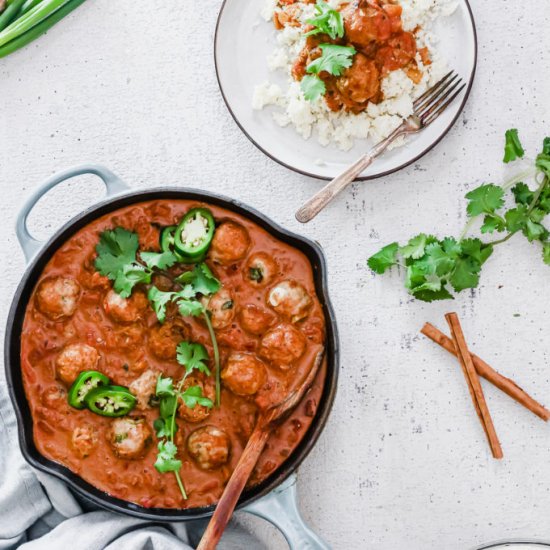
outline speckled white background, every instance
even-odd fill
[[[320,182],[286,171],[254,148],[237,128],[223,104],[215,78],[211,45],[220,0],[163,2],[90,0],[48,35],[21,52],[0,61],[0,222],[2,231],[1,324],[3,329],[10,301],[25,265],[12,230],[18,208],[39,182],[57,170],[88,160],[105,164],[135,188],[174,185],[194,186],[234,196],[266,213],[284,226],[320,241],[328,258],[332,296],[341,332],[342,364],[339,390],[333,413],[320,441],[300,471],[299,486],[303,515],[336,549],[468,549],[489,540],[524,536],[550,539],[550,427],[486,384],[486,395],[506,457],[500,462],[491,458],[456,361],[417,333],[425,320],[444,326],[443,313],[453,308],[460,313],[472,349],[549,406],[550,396],[548,266],[543,266],[538,248],[517,237],[499,248],[483,270],[481,286],[475,292],[463,292],[455,302],[426,305],[407,298],[399,274],[375,278],[365,266],[365,258],[385,243],[405,239],[420,230],[441,234],[458,234],[464,223],[464,192],[486,181],[500,182],[503,130],[517,125],[527,149],[535,153],[543,136],[550,133],[550,38],[550,3],[546,0],[473,2],[479,36],[479,68],[468,106],[451,132],[437,148],[413,166],[383,180],[356,185],[306,228],[294,221],[293,211],[318,188]],[[38,236],[44,236],[102,193],[94,178],[84,178],[54,192],[38,208],[32,224]],[[283,548],[282,539],[255,520],[269,547]]]

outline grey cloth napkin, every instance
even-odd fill
[[[27,550],[189,550],[197,544],[204,529],[205,522],[192,522],[172,524],[155,523],[95,509],[79,501],[60,480],[31,468],[24,460],[19,448],[15,415],[4,382],[0,377],[0,550],[10,550],[16,548]],[[245,548],[262,550],[267,547],[236,522],[231,522],[219,546],[222,550],[235,550]]]

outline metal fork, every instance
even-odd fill
[[[342,173],[330,182],[303,205],[296,213],[296,219],[303,223],[310,221],[338,194],[357,178],[360,173],[366,168],[397,138],[404,135],[416,133],[430,125],[453,101],[466,85],[454,71],[450,71],[437,83],[414,101],[413,106],[413,114],[406,119],[386,138],[373,147],[370,151],[360,158]]]

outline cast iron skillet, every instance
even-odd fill
[[[184,188],[161,188],[153,190],[130,192],[125,184],[107,169],[93,164],[67,170],[52,177],[32,196],[23,208],[17,220],[17,235],[29,263],[15,294],[8,317],[5,341],[5,368],[9,392],[17,416],[19,441],[23,456],[32,466],[62,480],[78,494],[100,507],[144,519],[166,521],[182,521],[208,517],[213,513],[214,506],[182,510],[147,508],[119,499],[97,489],[65,467],[42,456],[34,445],[31,413],[25,396],[20,366],[20,338],[25,311],[33,289],[47,263],[58,248],[79,230],[97,218],[125,206],[144,201],[159,199],[188,199],[212,203],[245,216],[280,239],[305,253],[312,265],[316,289],[326,318],[326,346],[327,372],[325,384],[316,415],[307,433],[289,458],[269,477],[253,489],[244,492],[238,507],[248,506],[251,513],[273,520],[257,500],[279,487],[293,474],[315,444],[327,420],[335,394],[339,365],[339,354],[336,322],[327,291],[326,263],[322,250],[318,244],[285,230],[257,211],[234,200],[202,191]],[[95,174],[104,181],[107,191],[107,198],[73,218],[58,231],[44,244],[30,236],[26,226],[27,216],[38,200],[50,189],[66,179],[85,173]],[[326,548],[320,542],[311,548]]]

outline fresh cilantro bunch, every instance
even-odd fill
[[[317,0],[315,7],[315,17],[306,20],[306,23],[313,26],[314,28],[305,34],[306,37],[318,34],[327,34],[331,39],[342,38],[344,35],[344,24],[342,15],[339,11],[335,10],[322,0]]]
[[[159,376],[156,387],[156,395],[159,400],[159,410],[160,416],[153,423],[156,433],[159,439],[157,457],[154,466],[161,473],[174,472],[179,487],[183,498],[188,499],[180,474],[182,463],[177,457],[177,447],[174,442],[174,437],[177,430],[176,414],[180,401],[193,410],[196,405],[213,408],[213,402],[203,395],[201,386],[190,386],[182,391],[185,380],[194,370],[210,374],[205,362],[209,358],[206,349],[199,343],[181,342],[177,348],[177,359],[180,364],[185,367],[185,374],[175,388],[173,378]]]
[[[129,297],[134,286],[139,283],[149,284],[155,268],[162,269],[169,268],[177,262],[175,255],[170,252],[140,252],[140,262],[138,258],[138,251],[139,243],[137,234],[120,227],[111,230],[107,230],[101,233],[99,242],[96,246],[97,256],[95,262],[95,268],[101,274],[114,281],[114,290],[124,298]]]
[[[453,298],[450,288],[457,292],[469,288],[477,287],[482,266],[491,255],[495,246],[507,241],[517,233],[522,233],[530,242],[539,241],[542,245],[542,257],[544,262],[550,266],[550,233],[542,222],[550,212],[550,138],[544,138],[542,152],[535,158],[533,169],[527,175],[533,175],[537,186],[534,190],[516,178],[504,185],[484,184],[466,194],[468,200],[467,209],[469,220],[460,238],[447,237],[442,239],[422,233],[410,239],[406,245],[401,246],[396,242],[389,244],[368,259],[368,265],[376,273],[382,274],[394,265],[400,265],[405,271],[405,286],[413,296],[424,301],[429,301]],[[508,163],[524,157],[524,152],[516,128],[506,131],[504,162]],[[481,234],[503,233],[503,237],[490,241],[483,241],[479,238],[465,238],[474,221],[482,216]],[[512,208],[505,208],[505,194],[510,188],[515,204]]]

